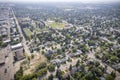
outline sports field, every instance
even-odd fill
[[[65,27],[66,23],[62,23],[56,22],[52,21],[54,22],[47,22],[47,25],[53,28],[61,29]]]

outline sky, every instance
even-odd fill
[[[120,0],[0,0],[1,1],[11,1],[15,2],[13,1],[20,2],[89,2],[87,3],[92,2],[118,2],[119,1],[120,3]]]

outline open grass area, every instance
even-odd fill
[[[42,29],[38,28],[35,29],[35,32],[38,33],[42,31],[48,30],[47,29],[45,25]]]
[[[38,33],[40,32],[40,29],[35,29],[35,32]]]
[[[53,22],[49,22],[46,24],[53,28],[59,28],[57,29],[61,28],[60,29],[64,28],[66,24],[64,23]]]
[[[24,30],[26,35],[29,37],[31,36],[31,32],[30,29],[26,28]]]

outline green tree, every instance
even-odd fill
[[[85,75],[85,79],[88,80],[94,80],[94,77],[91,71],[90,71]]]
[[[114,80],[114,77],[109,74],[106,76],[106,80]]]
[[[33,78],[32,80],[37,80],[37,78]]]
[[[76,64],[76,67],[78,67],[80,63],[80,60],[78,60]]]
[[[111,61],[115,62],[119,59],[115,56],[111,56],[110,59]]]
[[[20,80],[22,78],[23,74],[23,69],[24,68],[20,67],[20,71],[19,69],[15,75],[15,80]]]
[[[78,50],[75,48],[73,48],[72,51],[74,53]]]
[[[44,63],[39,64],[36,69],[36,71],[37,71],[43,68],[47,67],[47,64],[43,62]]]
[[[39,70],[37,74],[37,77],[41,77],[47,73],[47,68],[42,68],[44,69]]]
[[[48,80],[53,80],[54,77],[52,73],[48,78]]]
[[[55,71],[55,66],[52,64],[51,63],[48,67],[48,69],[51,73],[51,71]]]
[[[70,72],[72,69],[72,65],[70,65],[69,70]]]
[[[61,70],[57,69],[56,73],[56,77],[60,79],[62,78],[62,74]]]

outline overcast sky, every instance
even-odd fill
[[[119,1],[120,3],[120,0],[7,0],[9,1],[13,1],[26,2],[79,2],[77,1],[82,2],[115,2]],[[1,1],[8,1],[6,0],[0,0]]]

